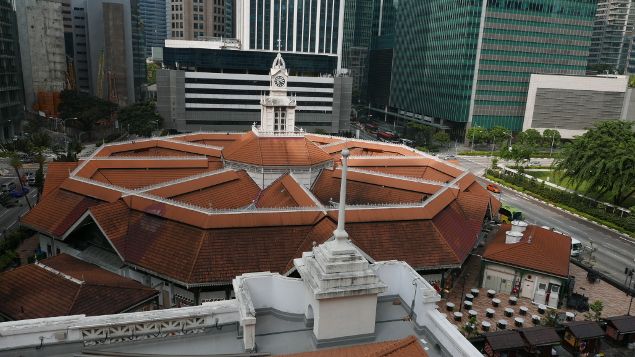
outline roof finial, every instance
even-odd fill
[[[281,46],[281,41],[280,36],[277,40],[278,46],[278,52],[280,52]]]
[[[334,232],[334,236],[336,240],[342,242],[348,239],[348,234],[345,230],[346,187],[347,171],[348,169],[347,162],[350,152],[347,148],[344,148],[341,153],[342,157],[342,172],[341,177],[340,196],[338,208],[338,222],[336,230]]]

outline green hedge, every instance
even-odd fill
[[[503,184],[510,186],[519,191],[525,191],[536,197],[552,203],[570,211],[628,234],[635,237],[635,215],[630,215],[615,213],[609,211],[611,208],[590,200],[584,199],[575,194],[549,187],[542,182],[532,179],[527,178],[521,175],[505,174],[492,170],[488,170],[487,177]]]
[[[24,228],[20,228],[14,231],[6,233],[5,237],[0,243],[0,271],[4,270],[12,264],[18,259],[18,255],[16,251],[15,251],[22,242],[33,235],[33,232]]]
[[[496,156],[496,157],[500,156],[498,151],[494,151],[493,153],[490,151],[461,151],[457,154],[463,156]],[[554,153],[551,157],[549,152],[534,152],[536,153],[531,154],[531,158],[552,158],[556,157],[556,153]]]

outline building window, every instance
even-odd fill
[[[274,131],[276,132],[285,131],[286,111],[284,108],[275,108],[274,113]]]
[[[52,256],[52,246],[49,244],[47,244],[47,254],[48,256]]]

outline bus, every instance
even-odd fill
[[[502,205],[500,209],[499,208],[499,213],[500,219],[502,223],[511,223],[511,221],[518,220],[522,220],[523,216],[521,211],[511,206],[507,205]]]

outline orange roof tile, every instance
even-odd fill
[[[367,170],[409,177],[419,178],[429,180],[443,182],[450,182],[455,177],[426,166],[388,166],[384,167],[376,166],[363,167]]]
[[[347,184],[347,204],[369,204],[392,203],[407,203],[422,202],[427,195],[419,192],[405,190],[400,188],[389,187],[380,185],[377,180],[370,175],[366,175],[359,173],[349,172],[351,179]],[[314,184],[312,190],[316,197],[325,205],[339,201],[339,194],[341,182],[339,176],[342,171],[336,170],[330,170],[324,169]],[[361,180],[365,179],[374,182],[368,183]]]
[[[399,340],[362,344],[347,347],[333,348],[328,348],[315,351],[284,355],[286,357],[385,357],[389,356],[396,357],[427,357],[428,355],[420,344],[415,336],[409,336],[409,337]]]
[[[241,171],[237,172],[233,172],[236,178],[232,180],[228,180],[215,185],[188,192],[170,197],[174,200],[191,204],[205,208],[228,209],[246,207],[253,203],[260,191],[258,186],[245,171]]]
[[[505,244],[506,232],[511,229],[511,225],[501,225],[501,227],[495,237],[486,248],[482,258],[489,260],[555,275],[565,277],[569,276],[569,262],[571,246],[571,238],[566,236],[537,226],[531,225],[527,227],[520,242],[512,244]]]
[[[317,206],[313,198],[290,174],[285,174],[278,179],[262,191],[258,197],[255,207],[262,208],[291,207],[313,207]]]
[[[87,210],[87,209],[100,203],[101,201],[58,188],[51,192],[46,199],[41,201],[21,219],[21,224],[25,225],[35,230],[57,237],[62,237],[67,231]]]
[[[207,171],[207,168],[177,168],[171,169],[153,168],[151,169],[100,169],[90,178],[97,181],[122,187],[130,189],[135,189],[165,182],[198,174]]]
[[[63,181],[68,177],[70,172],[76,168],[78,164],[77,162],[52,162],[47,165],[47,170],[41,199],[46,196],[56,188],[60,186]]]
[[[223,157],[227,160],[249,164],[263,166],[310,166],[330,161],[331,157],[309,140],[303,137],[259,137],[255,133],[251,132],[244,135],[235,143],[223,149]]]
[[[476,244],[478,239],[478,233],[481,228],[482,220],[476,221],[470,219],[466,219],[465,215],[458,202],[454,201],[432,219],[435,226],[445,239],[448,244],[452,249],[459,260],[461,264],[467,257]]]
[[[134,306],[158,295],[158,291],[144,286],[135,281],[104,270],[95,265],[84,262],[65,254],[61,254],[41,261],[41,264],[68,275],[83,282],[74,281],[35,264],[30,264],[0,274],[0,313],[15,320],[80,314],[93,315],[113,314],[123,312]]]

